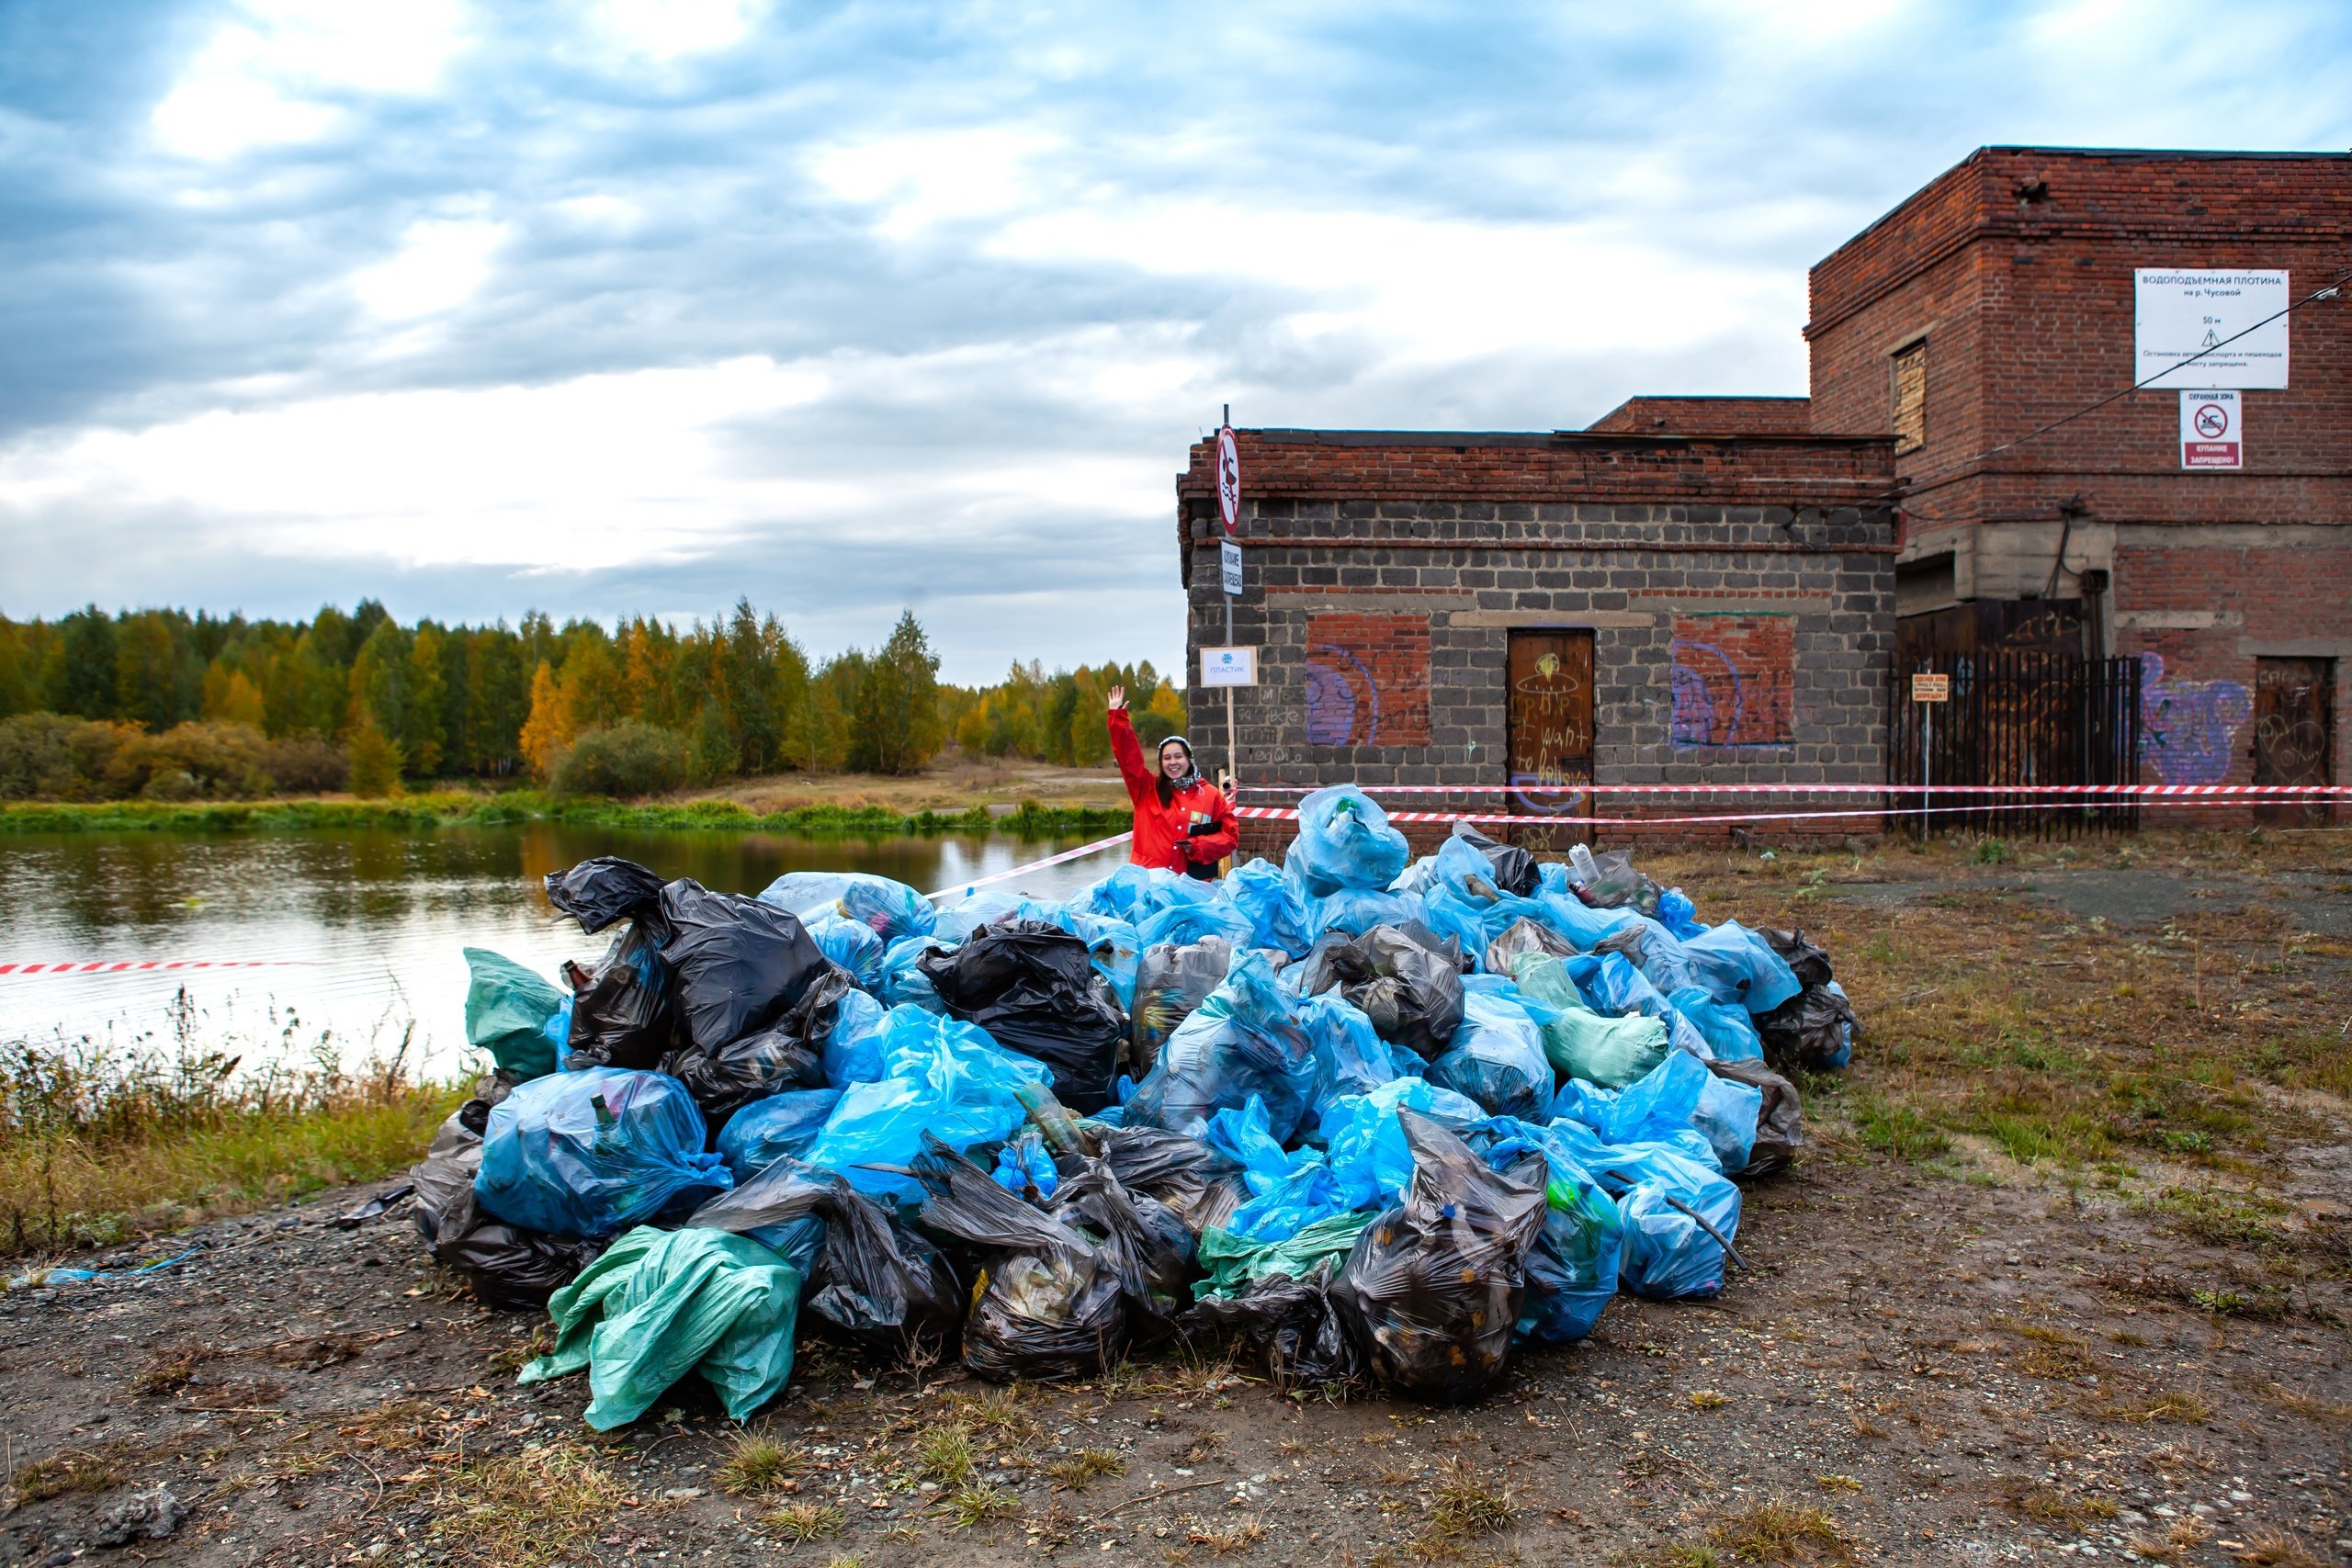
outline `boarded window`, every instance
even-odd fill
[[[1893,360],[1893,428],[1896,438],[1895,450],[1899,456],[1915,450],[1925,444],[1925,405],[1927,366],[1927,343],[1924,338],[1898,351]]]

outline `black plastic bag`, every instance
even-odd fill
[[[548,874],[544,879],[547,896],[557,909],[577,919],[584,932],[593,935],[625,919],[657,918],[664,881],[648,868],[618,857],[600,856],[582,862],[564,871]]]
[[[1344,999],[1365,1012],[1381,1038],[1409,1049],[1427,1062],[1443,1055],[1464,1017],[1459,947],[1453,938],[1440,939],[1417,920],[1401,925],[1375,925],[1355,938],[1326,934],[1307,955],[1299,992],[1311,997],[1337,987]]]
[[[1193,1235],[1225,1224],[1235,1210],[1250,1200],[1244,1166],[1230,1156],[1195,1138],[1148,1126],[1102,1127],[1095,1135],[1102,1161],[1128,1191],[1148,1195],[1165,1204]]]
[[[1127,1026],[1125,1018],[1096,980],[1089,947],[1080,938],[1040,920],[1005,920],[981,927],[958,947],[922,953],[915,962],[952,1016],[980,1027],[1001,1047],[1041,1060],[1053,1070],[1055,1097],[1067,1108],[1082,1115],[1106,1106]]]
[[[1189,943],[1156,943],[1140,954],[1132,1010],[1127,1069],[1139,1080],[1151,1068],[1168,1037],[1223,980],[1231,962],[1233,945],[1223,938],[1211,935]]]
[[[1724,1173],[1750,1179],[1776,1176],[1788,1168],[1804,1142],[1799,1093],[1792,1083],[1758,1060],[1733,1061],[1713,1060],[1707,1063],[1708,1071],[1720,1077],[1758,1088],[1763,1097],[1748,1163],[1740,1170]]]
[[[522,1310],[543,1308],[549,1295],[569,1283],[603,1252],[609,1240],[556,1236],[501,1222],[478,1210],[473,1185],[481,1157],[482,1135],[468,1116],[479,1107],[475,1121],[486,1123],[490,1102],[478,1097],[446,1120],[424,1161],[413,1169],[415,1222],[435,1260],[464,1277],[476,1297],[488,1306]]]
[[[1528,953],[1539,953],[1564,959],[1577,955],[1574,944],[1557,931],[1525,916],[1518,918],[1487,945],[1483,966],[1487,973],[1505,976],[1515,974],[1514,961]]]
[[[1826,983],[1809,984],[1795,997],[1753,1020],[1762,1042],[1766,1059],[1773,1067],[1831,1070],[1844,1066],[1859,1022],[1848,998]]]
[[[614,940],[585,987],[576,991],[568,1041],[567,1069],[576,1071],[596,1065],[633,1070],[651,1070],[677,1042],[678,1022],[669,971],[662,963],[654,924],[640,919]]]
[[[1825,986],[1834,977],[1829,955],[1824,948],[1809,941],[1801,930],[1785,931],[1759,927],[1758,934],[1788,964],[1802,987]]]
[[[1363,1353],[1350,1335],[1329,1296],[1334,1266],[1327,1259],[1303,1280],[1278,1273],[1254,1280],[1238,1296],[1202,1298],[1185,1316],[1182,1326],[1189,1337],[1233,1337],[1261,1359],[1277,1390],[1351,1385],[1366,1381],[1368,1369]]]
[[[964,1364],[975,1374],[991,1381],[1057,1380],[1099,1372],[1117,1363],[1127,1347],[1131,1278],[1122,1277],[1121,1260],[1082,1232],[1021,1201],[977,1166],[928,1134],[924,1150],[910,1168],[928,1191],[919,1216],[923,1226],[983,1254],[963,1336]]]
[[[788,1157],[772,1163],[741,1187],[710,1201],[690,1216],[688,1226],[743,1233],[770,1232],[812,1221],[822,1227],[822,1238],[810,1269],[801,1309],[854,1344],[879,1354],[904,1357],[950,1342],[962,1314],[962,1293],[954,1274],[937,1249],[837,1174]]]
[[[1164,1338],[1173,1328],[1175,1316],[1190,1304],[1197,1235],[1171,1208],[1151,1196],[1125,1188],[1102,1160],[1086,1160],[1077,1173],[1062,1179],[1052,1199],[1051,1213],[1103,1238],[1103,1251],[1124,1281],[1129,1296],[1130,1341],[1140,1344]]]
[[[1398,1117],[1416,1168],[1401,1201],[1364,1229],[1331,1292],[1377,1379],[1401,1392],[1436,1403],[1458,1403],[1474,1397],[1501,1371],[1523,1298],[1526,1259],[1545,1222],[1548,1168],[1542,1154],[1530,1152],[1506,1173],[1496,1173],[1459,1138],[1428,1117],[1400,1107]]]
[[[1540,874],[1532,853],[1522,848],[1499,843],[1465,823],[1455,823],[1451,836],[1466,841],[1488,861],[1492,881],[1501,893],[1522,897],[1532,897],[1540,886]]]
[[[786,1089],[826,1088],[821,1049],[835,1022],[841,1000],[854,987],[848,971],[828,962],[775,1024],[709,1050],[689,1043],[662,1060],[661,1069],[684,1082],[706,1117],[713,1139],[735,1111]]]
[[[756,899],[711,892],[690,879],[679,879],[663,888],[660,910],[672,933],[662,946],[662,958],[671,969],[684,1028],[692,1044],[708,1053],[773,1025],[830,964],[796,916]]]

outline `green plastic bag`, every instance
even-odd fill
[[[1523,994],[1555,1010],[1560,1016],[1539,1026],[1544,1052],[1556,1072],[1603,1088],[1619,1089],[1639,1079],[1664,1060],[1671,1046],[1667,1024],[1657,1019],[1637,1015],[1611,1018],[1591,1011],[1561,959],[1540,952],[1525,952],[1512,958],[1511,974]]]
[[[1377,1215],[1375,1210],[1367,1209],[1326,1217],[1308,1224],[1284,1241],[1255,1244],[1216,1226],[1202,1233],[1197,1258],[1209,1277],[1193,1288],[1195,1296],[1227,1297],[1240,1294],[1254,1281],[1278,1273],[1303,1280],[1327,1258],[1344,1262],[1363,1229]]]
[[[567,998],[555,985],[517,963],[489,950],[469,947],[462,951],[471,971],[464,1014],[468,1043],[490,1053],[497,1066],[519,1082],[554,1072],[558,1065],[557,1042],[548,1030],[549,1021],[563,1010]]]
[[[624,1235],[573,1282],[552,1296],[548,1306],[559,1335],[556,1349],[525,1366],[518,1381],[526,1385],[589,1370],[593,1398],[583,1417],[596,1430],[609,1430],[633,1422],[689,1371],[698,1371],[718,1393],[730,1417],[741,1422],[784,1389],[790,1372],[801,1275],[779,1252],[748,1236],[703,1228],[667,1233],[641,1226]]]

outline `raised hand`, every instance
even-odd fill
[[[1114,686],[1108,692],[1108,708],[1114,711],[1125,708],[1127,705],[1124,686]]]

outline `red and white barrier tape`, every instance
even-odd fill
[[[1533,812],[1515,814],[1391,811],[1385,815],[1392,824],[1464,822],[1522,828],[1546,826],[1603,826],[1618,828],[1729,823],[1919,818],[1925,816],[2096,807],[2105,803],[2095,799],[2031,803],[2005,802],[1966,806],[1868,808],[1861,807],[1808,811],[1724,813],[1662,816],[1596,816]],[[1237,818],[1261,820],[1297,820],[1299,814],[1295,808],[1270,807],[1235,807]],[[2237,804],[2227,800],[2197,799],[2165,803],[2185,808]]]
[[[925,897],[934,900],[958,895],[967,895],[978,888],[1028,874],[1034,871],[1092,854],[1128,842],[1133,837],[1132,830],[1098,840],[1034,862],[927,894]]]
[[[2073,795],[2269,800],[2352,796],[2352,784],[1928,784],[1891,783],[1595,784],[1580,782],[1568,784],[1393,785],[1357,785],[1368,795],[1457,795],[1523,794],[1529,795],[1598,794],[1610,795],[1795,794]],[[1328,785],[1240,785],[1232,792],[1238,795],[1305,795]]]
[[[313,961],[298,960],[238,960],[234,961],[146,960],[40,963],[0,962],[0,975],[81,975],[226,969],[307,965]]]

